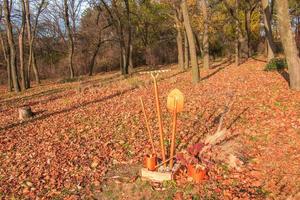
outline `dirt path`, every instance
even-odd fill
[[[92,86],[84,92],[77,91],[78,83],[60,84],[50,84],[41,91],[35,89],[24,97],[10,97],[5,94],[0,98],[0,197],[33,198],[38,197],[63,199],[68,197],[72,199],[100,198],[101,192],[110,191],[102,188],[107,182],[102,178],[117,164],[133,165],[140,164],[144,154],[150,149],[143,124],[140,122],[142,118],[138,97],[143,96],[150,117],[156,143],[158,143],[158,129],[156,123],[151,85],[146,75],[138,75],[126,80],[121,79],[107,84],[98,84],[104,77],[95,77]],[[173,68],[172,74],[162,76],[160,83],[161,101],[165,105],[167,93],[175,87],[181,90],[186,96],[186,111],[179,116],[179,142],[181,149],[200,140],[206,135],[214,132],[218,115],[225,104],[232,99],[234,103],[231,112],[225,117],[225,125],[235,137],[234,142],[242,145],[241,153],[245,163],[240,172],[228,170],[226,166],[218,164],[212,172],[210,180],[198,187],[181,180],[165,186],[166,192],[153,191],[153,186],[141,183],[139,179],[126,189],[122,196],[117,195],[113,198],[132,199],[133,194],[142,198],[140,191],[146,191],[144,197],[170,198],[182,196],[187,199],[193,197],[225,199],[240,198],[269,199],[285,199],[300,192],[300,173],[299,169],[300,159],[300,94],[289,90],[284,78],[276,72],[263,72],[264,62],[251,60],[238,67],[222,65],[201,74],[202,80],[198,85],[191,85],[190,72],[180,73]],[[37,115],[29,121],[17,122],[16,105],[30,104]],[[164,105],[163,112],[166,136],[170,134],[170,117]],[[139,191],[131,193],[127,190]]]

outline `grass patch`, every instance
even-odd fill
[[[141,80],[137,78],[133,77],[132,78],[128,78],[127,81],[130,86],[134,88],[137,88],[142,86],[146,84]]]
[[[283,70],[287,68],[287,64],[286,59],[278,58],[273,58],[273,59],[269,61],[270,62],[266,64],[268,65],[266,65],[264,70],[266,71],[270,71]]]

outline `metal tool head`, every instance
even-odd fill
[[[172,70],[155,70],[151,71],[148,71],[140,72],[140,74],[150,74],[153,79],[155,79],[160,75],[158,74],[165,73],[170,71]]]

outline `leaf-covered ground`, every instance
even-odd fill
[[[190,71],[182,73],[173,66],[167,66],[173,71],[161,75],[159,83],[166,139],[170,136],[170,115],[166,108],[166,96],[172,89],[178,88],[186,95],[185,111],[178,116],[178,151],[214,132],[217,125],[216,121],[224,106],[229,102],[233,102],[232,108],[225,118],[224,124],[232,136],[229,140],[240,146],[240,157],[243,162],[240,170],[232,170],[224,163],[217,161],[209,173],[210,179],[199,185],[194,185],[183,176],[172,182],[157,186],[141,181],[139,177],[131,173],[142,163],[143,157],[150,149],[139,101],[139,96],[144,99],[155,136],[156,146],[159,147],[159,140],[152,85],[149,75],[136,74],[132,77],[125,79],[115,73],[101,74],[91,78],[84,78],[80,82],[66,83],[47,82],[41,86],[32,88],[29,92],[17,96],[5,92],[5,86],[0,87],[0,197],[7,199],[11,198],[22,199],[170,199],[283,199],[296,196],[300,191],[300,93],[289,90],[288,85],[282,75],[277,72],[263,72],[265,62],[251,60],[238,67],[225,63],[215,64],[212,70],[201,72],[202,81],[196,85],[191,84]],[[22,122],[18,120],[18,107],[29,103],[36,115],[32,119]],[[128,169],[127,173],[118,175],[117,165],[124,169]],[[158,187],[163,191],[157,191]]]

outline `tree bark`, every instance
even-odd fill
[[[128,37],[127,46],[126,51],[127,49],[126,59],[125,74],[129,74],[130,73],[128,72],[133,70],[132,55],[133,46],[132,45],[132,28],[131,24],[130,9],[129,2],[128,0],[124,0],[125,5],[126,9],[127,19],[127,26]],[[132,70],[129,70],[130,69]]]
[[[271,24],[271,11],[269,3],[269,0],[261,0],[262,3],[263,13],[264,26],[267,42],[267,54],[268,54],[267,58],[268,62],[275,57],[275,54],[276,50],[275,45],[273,39],[272,29]]]
[[[11,71],[11,75],[14,88],[15,92],[20,92],[20,87],[18,79],[16,61],[16,55],[15,44],[13,36],[13,32],[12,28],[10,10],[9,6],[9,2],[8,0],[4,0],[3,2],[4,8],[4,15],[6,28],[8,44],[9,44],[10,57]]]
[[[184,68],[187,69],[189,68],[189,48],[187,36],[186,31],[184,31]]]
[[[288,1],[284,0],[277,0],[275,4],[277,10],[277,14],[279,25],[279,31],[281,40],[284,50],[286,57],[289,70],[290,84],[290,88],[295,90],[300,91],[300,60],[298,56],[299,54],[294,37],[290,21],[290,19]]]
[[[246,43],[247,41],[246,48],[246,56],[247,58],[251,57],[251,49],[250,45],[251,37],[250,29],[251,17],[251,12],[249,10],[245,10],[245,14],[244,12],[245,18],[245,22],[246,38]]]
[[[208,29],[208,19],[207,4],[206,0],[201,0],[201,8],[203,16],[204,24],[203,41],[203,63],[204,69],[209,69],[209,46]]]
[[[0,28],[0,40],[2,48],[4,58],[6,63],[7,71],[7,88],[10,93],[12,90],[11,71],[10,60],[9,48],[7,46],[8,42],[7,41],[7,37],[5,37],[2,35],[2,31]],[[0,21],[2,21],[2,15],[3,7],[1,3],[0,4]]]
[[[26,75],[24,63],[24,32],[25,26],[24,21],[21,26],[18,38],[19,42],[19,52],[20,68],[21,82],[21,86],[22,90],[26,90]]]
[[[74,78],[73,58],[74,56],[74,41],[71,26],[69,16],[69,12],[68,1],[66,0],[64,0],[64,13],[65,25],[67,30],[68,38],[68,55],[69,67],[70,77],[71,79]]]
[[[239,66],[240,62],[239,60],[240,56],[240,33],[241,35],[240,30],[240,26],[238,17],[239,9],[238,10],[239,6],[239,1],[237,0],[235,0],[236,14],[235,22],[236,28],[236,33],[235,50],[235,65],[238,66]]]
[[[19,46],[19,54],[21,77],[21,88],[22,90],[26,90],[26,81],[27,83],[26,77],[26,73],[24,63],[24,40],[25,26],[26,22],[25,15],[25,5],[22,0],[22,21],[20,29],[18,38]]]
[[[177,36],[176,39],[177,43],[178,59],[178,65],[179,69],[183,71],[185,67],[184,64],[183,46],[182,26],[182,14],[180,10],[181,9],[176,9],[176,13],[175,17],[176,23]]]
[[[2,49],[5,61],[6,61],[7,69],[7,87],[9,92],[11,92],[13,88],[11,76],[11,70],[10,57],[9,48],[7,46],[8,43],[7,40],[6,36],[4,40],[4,36],[3,38],[1,31],[0,33],[0,37]],[[4,41],[5,39],[5,43]]]
[[[129,58],[128,63],[129,61],[129,68],[128,66],[129,70],[128,69],[130,75],[131,74],[132,74],[134,69],[133,62],[133,44],[131,43],[129,47]]]
[[[190,22],[186,0],[182,0],[181,5],[182,12],[183,14],[184,24],[187,35],[189,46],[190,55],[191,59],[192,71],[192,79],[193,83],[198,83],[200,80],[200,75],[198,65],[196,50],[193,32],[192,29]]]
[[[94,52],[91,59],[89,66],[89,76],[92,76],[93,75],[93,71],[95,63],[95,60],[100,48],[101,44],[101,37],[99,36],[96,47],[95,48]]]
[[[127,58],[126,47],[124,36],[122,25],[120,24],[119,36],[120,38],[119,37],[120,42],[119,40],[120,45],[121,63],[119,64],[121,64],[120,68],[121,66],[121,71],[122,75],[126,75],[128,73],[126,73],[128,65],[127,63],[127,59],[125,58]]]

